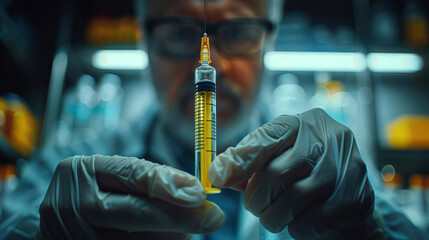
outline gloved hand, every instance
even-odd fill
[[[332,119],[322,109],[316,109],[294,116],[281,116],[262,126],[247,136],[235,147],[231,147],[217,157],[213,162],[208,171],[209,178],[215,185],[243,190],[243,200],[245,207],[255,215],[259,217],[263,225],[272,232],[279,232],[287,225],[290,234],[296,239],[316,239],[320,238],[339,239],[364,239],[366,234],[371,234],[372,216],[374,205],[374,193],[367,177],[366,167],[360,156],[354,136],[349,129]]]
[[[44,239],[182,239],[191,237],[188,233],[204,233],[213,231],[219,228],[224,222],[224,214],[216,205],[205,200],[206,194],[204,189],[197,179],[190,175],[179,170],[140,159],[115,156],[111,157],[96,155],[91,157],[77,156],[63,160],[58,166],[55,172],[46,195],[40,207],[40,236]]]

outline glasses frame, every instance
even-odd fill
[[[216,38],[219,28],[229,25],[250,24],[254,24],[263,26],[266,31],[266,36],[270,35],[275,29],[275,25],[270,21],[266,19],[258,18],[230,18],[232,19],[223,20],[218,22],[206,24],[206,29],[209,36],[213,34]],[[149,36],[157,26],[163,24],[173,23],[177,23],[193,25],[200,27],[204,32],[204,22],[195,18],[187,17],[174,17],[158,18],[148,19],[143,25],[145,29]],[[250,58],[254,57],[259,54],[260,50],[256,53],[252,54],[230,54],[225,52],[214,40],[213,44],[219,51],[218,52],[225,57],[230,58],[231,56],[243,58]]]

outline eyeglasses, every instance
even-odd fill
[[[207,23],[207,32],[211,40],[210,43],[215,46],[217,52],[227,57],[251,57],[257,55],[260,51],[267,35],[273,30],[274,26],[270,21],[264,19],[246,18],[236,18],[214,23]],[[203,22],[193,18],[181,17],[175,17],[171,18],[152,19],[147,21],[145,25],[146,29],[149,34],[149,46],[151,51],[154,50],[165,56],[184,59],[198,56],[201,38],[204,32],[203,26]]]

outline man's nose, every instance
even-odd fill
[[[211,47],[210,55],[212,62],[212,64],[211,64],[216,70],[217,75],[222,75],[229,71],[231,68],[232,67],[231,60],[219,54],[219,53],[216,47],[213,44],[209,47]]]

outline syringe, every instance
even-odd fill
[[[205,32],[202,38],[200,57],[201,66],[195,70],[195,174],[208,194],[220,193],[220,189],[212,188],[212,184],[208,178],[207,172],[210,165],[216,155],[216,72],[215,68],[209,65],[211,63],[210,54],[209,38]]]

